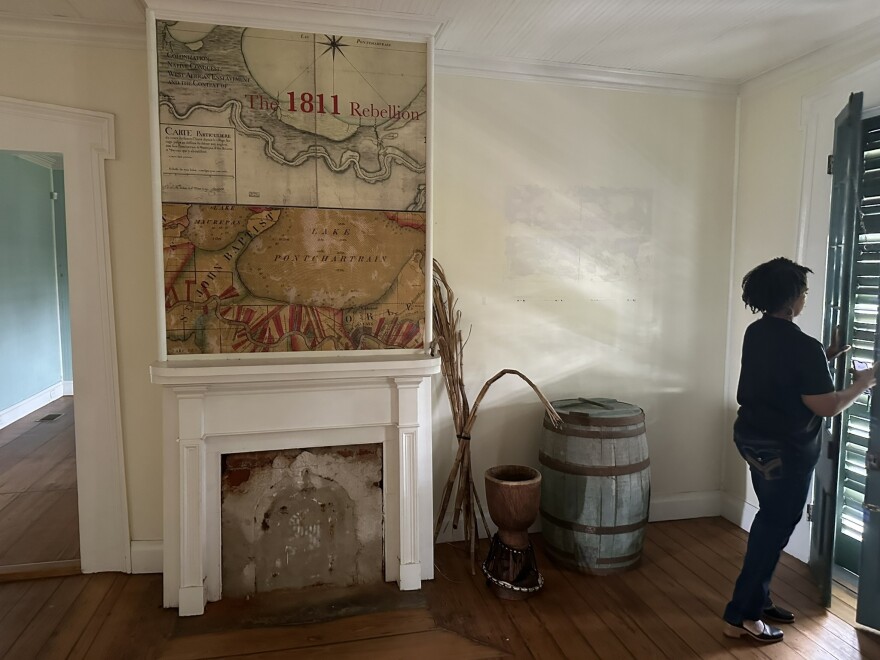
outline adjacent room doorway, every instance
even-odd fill
[[[0,151],[0,231],[5,239],[0,245],[0,315],[0,361],[5,366],[0,376],[0,577],[7,578],[69,574],[80,572],[73,386],[70,332],[63,160],[58,153]]]
[[[85,573],[104,571],[131,572],[131,553],[124,465],[110,256],[105,161],[115,157],[114,117],[106,113],[0,96],[0,149],[19,152],[58,153],[63,157],[69,279],[72,371],[76,395],[75,436],[77,506],[81,570]]]

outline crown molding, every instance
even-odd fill
[[[145,32],[142,26],[137,24],[98,23],[61,19],[47,19],[3,17],[0,21],[0,37],[4,40],[43,40],[82,45],[135,49],[145,49]]]
[[[205,22],[208,15],[212,22],[275,29],[291,29],[320,32],[329,29],[369,36],[403,39],[424,39],[435,35],[443,26],[443,21],[421,19],[399,14],[333,9],[308,3],[291,3],[279,4],[279,0],[146,0],[147,8],[163,19]],[[450,51],[436,50],[435,55],[436,73],[498,79],[536,81],[616,90],[705,95],[736,96],[738,85],[729,81],[677,75],[508,58],[480,57]],[[100,24],[66,20],[5,18],[0,24],[0,39],[44,40],[83,45],[138,49],[146,48],[146,34],[143,26],[134,24]]]
[[[854,60],[852,69],[856,69],[864,65],[866,60],[880,58],[880,19],[867,23],[835,41],[782,65],[741,82],[739,86],[740,95],[746,96],[779,86],[808,71],[842,64],[849,60]],[[846,75],[845,71],[840,75]]]
[[[326,6],[319,3],[293,2],[281,0],[144,0],[144,4],[157,18],[270,29],[287,29],[308,32],[322,32],[333,30],[342,33],[355,33],[362,36],[404,40],[425,40],[436,35],[443,25],[442,20],[392,12],[369,11]]]
[[[519,59],[478,57],[450,51],[435,50],[435,72],[442,74],[481,77],[488,78],[545,82],[628,91],[703,95],[736,96],[737,84],[728,81],[669,74],[605,68],[574,64],[545,62]]]

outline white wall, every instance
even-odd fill
[[[121,406],[132,539],[161,539],[161,496],[155,485],[161,483],[161,420],[160,392],[149,383],[148,365],[154,360],[157,347],[152,220],[151,213],[148,116],[145,50],[73,45],[47,41],[22,41],[7,39],[0,41],[0,95],[112,113],[116,119],[116,159],[106,161],[111,256],[121,398]]]
[[[635,403],[646,409],[655,501],[672,516],[717,512],[722,443],[727,437],[723,400],[735,108],[732,98],[610,91],[570,86],[437,75],[436,81],[435,250],[461,300],[464,323],[474,327],[466,352],[466,377],[473,397],[484,380],[505,366],[523,370],[552,397],[611,396]],[[146,58],[145,50],[6,40],[0,44],[0,95],[109,112],[116,116],[116,159],[107,162],[108,197],[123,428],[132,537],[136,540],[161,539],[161,449],[160,392],[149,383],[148,369],[157,347],[151,217]],[[474,432],[474,465],[477,472],[504,461],[536,465],[542,408],[523,383],[504,379],[487,396]],[[435,392],[435,482],[438,492],[450,468],[454,447],[445,395],[438,383]]]
[[[463,327],[473,326],[463,370],[472,401],[484,381],[502,368],[517,368],[536,381],[549,398],[608,396],[634,403],[646,409],[655,515],[718,515],[720,460],[725,430],[723,400],[735,117],[735,99],[613,91],[531,82],[515,82],[440,75],[436,81],[434,249],[460,299]],[[509,375],[492,387],[483,404],[472,437],[474,472],[482,490],[482,471],[501,462],[536,465],[543,407],[525,384]],[[443,389],[435,389],[435,487],[438,498],[451,463],[455,444]],[[634,199],[646,203],[646,209],[626,215],[623,207]]]
[[[731,309],[728,355],[729,365],[726,427],[731,428],[736,412],[736,385],[739,374],[740,346],[744,330],[754,318],[741,303],[739,281],[755,265],[777,256],[799,259],[814,270],[810,283],[811,294],[800,324],[805,332],[820,337],[823,299],[825,248],[828,228],[827,201],[830,196],[830,177],[812,179],[813,169],[823,168],[832,140],[834,114],[846,104],[849,92],[863,90],[863,85],[876,78],[876,72],[862,76],[855,72],[880,60],[880,48],[869,44],[866,51],[855,48],[843,53],[842,48],[827,50],[746,84],[741,91],[741,113]],[[748,527],[758,502],[749,482],[748,470],[730,441],[725,444],[723,480],[725,516]],[[803,520],[786,550],[805,561],[809,552],[809,525]],[[807,127],[820,106],[824,114],[819,118],[814,141],[808,141]],[[830,113],[824,109],[830,103]]]

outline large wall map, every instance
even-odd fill
[[[169,354],[422,348],[425,317],[426,222],[427,64],[425,44],[343,36],[157,21],[158,84],[167,348]]]

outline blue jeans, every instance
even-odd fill
[[[744,620],[757,620],[761,618],[763,609],[771,605],[770,583],[782,551],[803,514],[819,449],[818,443],[802,449],[794,448],[779,440],[739,436],[737,433],[735,440],[738,450],[749,465],[752,483],[759,502],[759,509],[750,529],[747,549],[740,574],[736,582],[732,598],[725,609],[724,620],[738,626]]]

